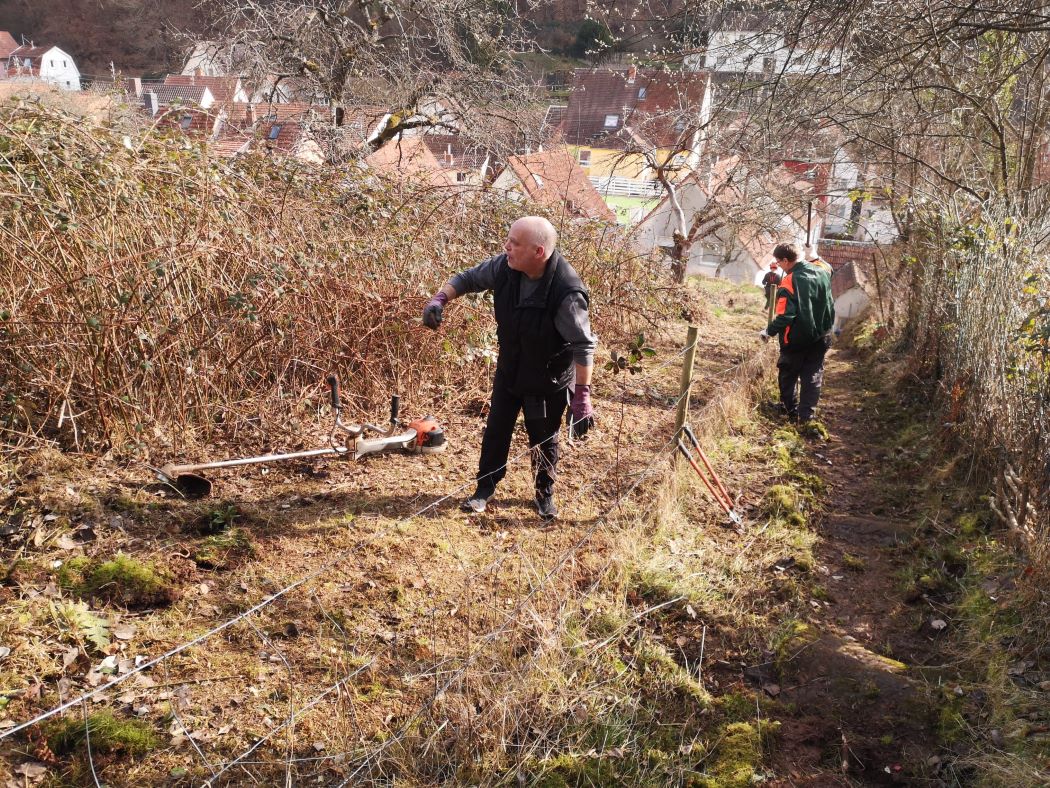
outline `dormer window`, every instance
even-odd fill
[[[643,86],[639,88],[637,97],[639,101],[646,99],[647,87]]]
[[[268,139],[272,141],[277,140],[280,134],[283,127],[281,124],[274,124],[271,128],[268,135]]]
[[[619,120],[619,116],[614,114],[605,116],[604,127],[607,128],[613,128],[617,127]]]
[[[180,126],[182,130],[189,130],[192,125],[193,119],[192,115],[187,114],[183,116],[180,122]]]

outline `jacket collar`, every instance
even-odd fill
[[[528,299],[518,303],[519,307],[545,307],[552,282],[563,260],[559,252],[555,250],[548,259],[544,273],[535,289]],[[519,291],[521,282],[525,278],[524,274],[516,271]]]

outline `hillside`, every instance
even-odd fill
[[[131,75],[181,70],[186,44],[182,34],[195,35],[206,27],[196,0],[172,0],[162,3],[144,2],[140,0],[106,0],[96,3],[84,3],[73,0],[6,0],[0,4],[0,30],[10,31],[17,39],[23,35],[39,44],[47,43],[59,46],[74,57],[83,75],[94,76],[109,74],[111,62],[119,70]]]

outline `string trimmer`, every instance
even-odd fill
[[[187,497],[204,497],[211,493],[212,483],[197,471],[329,456],[333,455],[356,460],[366,455],[392,449],[398,449],[427,454],[441,452],[448,447],[443,429],[433,417],[429,416],[405,424],[399,420],[399,396],[392,395],[389,426],[384,428],[369,423],[359,424],[345,424],[341,418],[340,386],[337,375],[330,375],[327,379],[330,389],[331,403],[334,413],[334,420],[327,447],[290,453],[271,454],[196,464],[179,465],[169,464],[154,470],[161,481],[171,484]],[[372,434],[376,437],[365,437]]]

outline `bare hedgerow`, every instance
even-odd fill
[[[301,432],[311,419],[327,372],[339,372],[351,407],[371,414],[394,391],[424,408],[440,401],[445,408],[478,394],[486,384],[495,343],[489,307],[482,301],[456,308],[438,336],[422,328],[419,315],[427,297],[453,272],[500,250],[510,220],[531,208],[487,192],[456,192],[421,183],[392,182],[360,169],[313,169],[285,160],[254,156],[230,162],[211,156],[205,145],[150,130],[125,134],[33,104],[0,108],[0,272],[0,361],[6,369],[1,416],[8,444],[53,440],[82,450],[147,448],[171,440],[178,444],[241,435],[279,437]],[[607,226],[556,219],[566,247],[592,287],[597,331],[608,341],[645,316],[652,318],[669,310],[660,271],[647,268]]]

